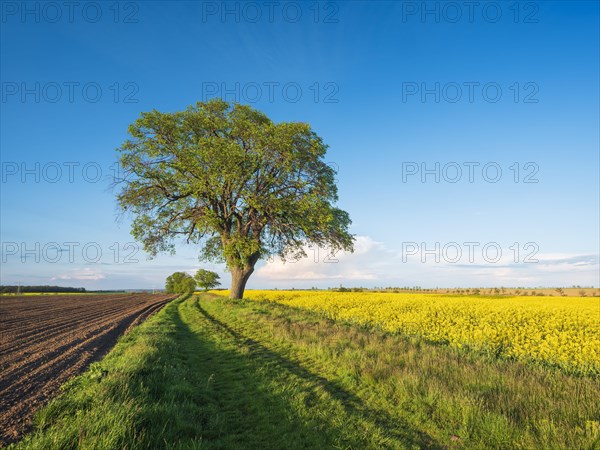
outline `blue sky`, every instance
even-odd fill
[[[222,272],[225,287],[230,280],[223,267],[197,261],[197,248],[181,245],[175,256],[163,255],[150,262],[129,235],[129,218],[117,220],[115,199],[108,183],[116,161],[116,149],[126,138],[127,127],[144,110],[174,111],[214,96],[253,105],[277,121],[308,121],[330,147],[326,160],[338,169],[339,205],[350,213],[357,238],[356,253],[336,255],[337,262],[325,262],[326,249],[309,250],[309,257],[296,263],[260,262],[248,288],[335,286],[542,286],[599,285],[599,18],[599,2],[482,2],[471,10],[462,2],[279,2],[152,2],[81,2],[71,10],[61,2],[3,2],[1,24],[1,196],[2,284],[55,284],[96,289],[125,288],[160,288],[171,272],[205,267]]]

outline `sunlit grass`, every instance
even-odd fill
[[[468,348],[487,352],[500,357],[559,367],[568,372],[586,375],[600,375],[600,298],[582,297],[524,297],[396,293],[305,291],[246,291],[246,297],[261,301],[274,302],[305,309],[317,311],[329,318],[378,328],[411,336],[419,336],[429,341],[459,348]],[[213,291],[221,295],[226,295],[228,291]]]
[[[36,416],[37,430],[16,447],[33,449],[108,448],[226,448],[243,449],[348,448],[365,449],[402,448],[597,448],[600,444],[600,406],[597,401],[599,382],[592,378],[571,376],[559,371],[462,351],[456,348],[430,344],[419,338],[332,321],[319,313],[262,301],[232,301],[207,294],[169,303],[163,310],[122,339],[106,358],[66,386],[64,394]]]

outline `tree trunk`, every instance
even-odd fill
[[[255,267],[249,266],[243,269],[231,269],[232,279],[230,294],[230,299],[242,299],[247,281],[254,270]]]

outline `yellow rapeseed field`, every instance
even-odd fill
[[[388,331],[420,336],[431,341],[457,347],[467,347],[494,353],[499,356],[562,367],[569,372],[592,375],[600,375],[600,299],[583,297],[493,297],[437,294],[309,291],[268,291],[248,290],[245,296],[254,300],[275,302],[296,307],[318,311],[332,319],[346,321],[362,325],[373,325]],[[213,291],[224,296],[227,291]]]

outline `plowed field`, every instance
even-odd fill
[[[113,346],[117,338],[133,326],[157,311],[175,296],[162,294],[112,294],[108,295],[69,295],[0,297],[0,447],[14,441],[27,428],[34,412],[56,394],[61,384],[85,370],[91,362],[98,360]]]

